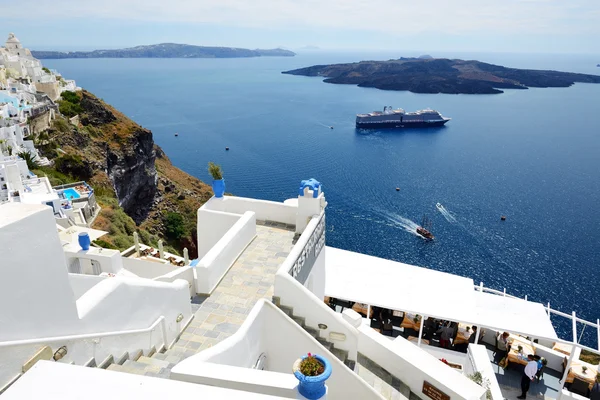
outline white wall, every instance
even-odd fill
[[[133,258],[122,257],[123,268],[142,278],[153,279],[172,272],[179,267],[174,266],[167,262],[164,263],[159,261],[137,259]]]
[[[0,265],[0,322],[0,341],[59,335],[77,326],[78,318],[73,291],[72,291],[66,269],[64,254],[56,230],[56,226],[51,209],[44,205],[28,205],[11,203],[0,206],[0,241],[2,248],[2,261]]]
[[[480,372],[484,380],[488,380],[490,385],[489,388],[491,392],[493,400],[503,400],[504,398],[494,372],[492,368],[492,364],[490,362],[486,347],[482,345],[469,344],[468,349],[468,354],[467,356],[475,372]]]
[[[190,266],[183,266],[185,267],[180,267],[168,273],[153,279],[162,282],[173,282],[178,279],[187,280],[190,293],[190,296],[194,296],[195,294],[194,268]]]
[[[69,281],[74,294],[75,299],[78,299],[85,293],[101,281],[108,278],[106,276],[86,275],[82,274],[78,274],[68,273]]]
[[[85,273],[91,274],[91,265],[89,261],[93,260],[100,264],[101,272],[117,274],[123,267],[123,259],[119,251],[94,247],[90,247],[89,250],[80,250],[76,252],[64,250],[64,254],[67,261],[67,265],[70,265],[74,258],[79,258],[82,266],[82,272]],[[87,271],[84,269],[84,265],[90,266]]]
[[[295,316],[305,317],[306,325],[317,329],[319,324],[325,324],[328,328],[319,330],[320,336],[334,343],[337,348],[349,351],[349,357],[352,361],[357,359],[358,339],[358,332],[356,328],[343,319],[342,315],[333,311],[320,299],[303,286],[284,270],[284,266],[282,266],[275,275],[275,291],[274,295],[280,298],[281,305],[292,307]],[[345,340],[334,340],[339,332]],[[330,336],[333,332],[334,336]]]
[[[181,313],[186,321],[192,314],[187,281],[179,280],[172,283],[160,282],[136,278],[113,277],[113,278],[103,280],[90,289],[77,300],[77,306],[82,324],[87,332],[96,332],[138,329],[150,326],[160,315],[165,317],[169,340],[173,340],[178,333],[177,316]]]
[[[196,292],[203,294],[210,294],[239,256],[250,243],[256,235],[256,220],[254,212],[246,212],[218,241],[211,249],[198,263],[194,268],[196,284]]]
[[[203,207],[198,210],[197,217],[198,260],[203,258],[208,252],[241,217],[241,215],[229,213],[208,210]]]
[[[251,211],[255,213],[258,220],[266,220],[295,225],[296,219],[297,206],[278,202],[231,196],[225,196],[222,198],[217,198],[213,196],[210,200],[203,205],[201,209],[227,212],[237,214],[242,214],[247,211]]]
[[[297,382],[292,373],[292,366],[295,360],[309,352],[321,355],[329,360],[334,370],[328,382],[328,399],[377,399],[382,398],[370,386],[356,375],[312,337],[274,305],[262,298],[255,306],[240,329],[231,337],[204,351],[181,362],[172,369],[171,378],[194,383],[213,384],[218,381],[220,386],[276,395],[290,396]],[[267,354],[265,371],[250,369],[262,353]]]
[[[460,399],[470,400],[475,399],[485,399],[485,390],[460,373],[453,370],[431,355],[400,336],[392,341],[367,326],[363,325],[359,327],[359,351],[410,387],[411,391],[420,396],[424,396],[421,391],[425,380],[455,400]]]

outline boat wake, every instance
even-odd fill
[[[436,207],[438,210],[444,217],[448,222],[453,223],[457,222],[457,221],[454,215],[441,204],[437,202]]]
[[[416,236],[421,237],[416,231],[419,226],[417,223],[409,219],[396,214],[389,213],[385,212],[384,214],[386,218],[391,225],[399,227],[412,234]]]

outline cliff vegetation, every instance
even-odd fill
[[[179,254],[187,246],[191,257],[197,257],[196,240],[196,210],[213,195],[209,186],[173,166],[167,156],[153,141],[152,132],[140,126],[103,101],[86,91],[75,93],[66,91],[58,102],[60,111],[63,115],[56,118],[48,131],[37,135],[34,139],[37,148],[54,163],[53,167],[39,167],[33,172],[48,176],[53,186],[85,179],[93,188],[102,210],[92,227],[110,232],[97,242],[105,247],[123,249],[133,245],[132,233],[137,230],[144,244],[156,246],[159,237],[166,240],[167,250]]]

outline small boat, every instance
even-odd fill
[[[418,234],[427,240],[432,240],[435,238],[434,236],[430,231],[432,223],[431,222],[425,215],[423,218],[422,225],[417,227],[416,232]]]
[[[439,203],[436,203],[436,207],[439,211],[443,211],[444,207],[440,204],[442,203],[437,202]]]
[[[175,133],[174,136],[177,137],[178,137],[178,133]]]

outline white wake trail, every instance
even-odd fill
[[[407,218],[401,216],[397,214],[387,212],[383,212],[384,215],[388,222],[405,230],[405,231],[415,235],[416,236],[421,236],[416,233],[416,229],[420,226],[417,223]]]
[[[457,222],[457,221],[454,215],[441,204],[437,202],[436,207],[438,210],[444,217],[448,222],[453,223]]]

